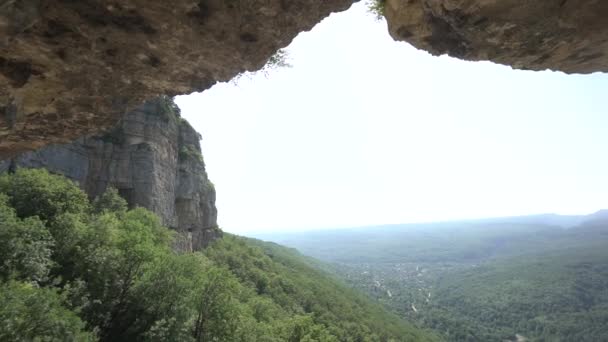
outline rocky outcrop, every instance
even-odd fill
[[[144,101],[162,94],[174,95],[206,90],[217,81],[226,81],[243,71],[259,69],[278,49],[287,45],[299,32],[308,30],[333,11],[345,11],[355,0],[25,0],[7,0],[0,3],[0,157],[52,143],[65,142],[93,132],[99,132],[110,127],[127,112]],[[574,73],[608,71],[608,0],[373,0],[384,2],[391,35],[435,54],[447,54],[468,60],[489,60],[526,69],[551,69]]]
[[[540,1],[522,0],[386,0],[385,11],[390,33],[394,39],[406,41],[418,48],[426,50],[436,55],[448,54],[454,57],[469,60],[488,60],[522,69],[541,70],[547,69],[560,70],[569,73],[588,73],[608,70],[608,1],[600,0],[544,0]]]
[[[178,109],[168,97],[162,97],[146,103],[130,113],[112,130],[103,136],[82,138],[70,144],[49,146],[33,152],[28,152],[0,163],[0,172],[16,167],[43,167],[74,180],[93,198],[101,194],[110,186],[115,187],[131,206],[141,206],[151,210],[160,216],[164,224],[179,231],[176,248],[184,251],[201,249],[221,234],[216,222],[215,191],[212,183],[208,180],[199,144],[200,136],[191,126],[176,113]]]
[[[346,10],[353,0],[65,0],[8,0],[0,2],[0,156],[53,143],[72,141],[77,138],[112,126],[127,112],[147,100],[162,94],[173,95],[205,90],[218,81],[227,81],[243,71],[260,69],[278,49],[289,44],[298,33],[308,30],[333,11]]]

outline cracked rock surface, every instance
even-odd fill
[[[43,0],[2,0],[0,4],[0,157],[52,143],[68,142],[82,136],[109,128],[126,113],[147,100],[162,94],[173,95],[205,90],[218,81],[226,81],[243,71],[260,69],[278,49],[289,44],[298,33],[308,30],[332,12],[346,10],[353,0]]]
[[[63,175],[78,184],[92,199],[100,195],[110,186],[116,188],[121,196],[126,199],[130,207],[139,206],[147,208],[157,214],[165,225],[178,231],[175,249],[182,251],[200,250],[222,234],[217,225],[216,195],[214,187],[208,178],[200,148],[200,136],[189,124],[176,113],[176,109],[167,97],[161,97],[147,102],[126,115],[121,122],[106,134],[81,138],[70,144],[51,145],[35,151],[23,153],[5,161],[0,160],[0,173],[17,167],[34,168],[45,168],[54,173]]]
[[[469,60],[488,60],[522,69],[539,70],[551,69],[572,73],[589,73],[597,71],[608,72],[608,0],[544,0],[540,1],[520,0],[386,0],[385,12],[391,36],[396,40],[406,41],[418,48],[426,50],[435,55],[448,54],[454,57]]]
[[[145,100],[164,94],[173,95],[205,90],[216,82],[228,80],[242,72],[260,69],[277,50],[289,44],[298,33],[308,30],[331,13],[348,9],[354,0],[1,0],[0,5],[0,158],[53,143],[68,142],[85,135],[104,131]],[[550,69],[573,73],[607,72],[608,66],[608,0],[386,0],[385,11],[390,33],[394,39],[408,42],[435,55],[446,54],[468,60],[489,60],[517,68],[536,70]]]

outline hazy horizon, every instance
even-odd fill
[[[361,1],[348,11],[332,15],[309,32],[300,34],[287,49],[292,67],[244,77],[233,83],[221,83],[202,93],[176,98],[182,114],[203,136],[202,147],[210,179],[216,184],[219,225],[227,232],[296,231],[530,215],[547,213],[566,214],[589,214],[608,207],[608,162],[603,156],[603,147],[608,145],[605,91],[608,87],[608,74],[568,75],[558,72],[534,72],[517,70],[487,62],[466,62],[444,56],[436,57],[390,38],[385,23],[366,13],[365,4]]]
[[[542,213],[507,216],[477,217],[441,220],[435,221],[427,221],[405,222],[371,224],[354,226],[344,226],[322,227],[295,229],[291,229],[287,230],[279,228],[267,229],[262,229],[258,231],[250,230],[240,232],[240,234],[253,237],[269,235],[277,233],[299,233],[323,231],[355,230],[371,228],[398,226],[406,226],[442,224],[473,223],[477,221],[488,221],[513,219],[533,217],[548,215],[556,215],[562,217],[569,217],[588,216],[607,209],[600,209],[589,213],[572,214]]]

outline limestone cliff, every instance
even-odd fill
[[[216,221],[215,190],[206,173],[199,142],[201,136],[175,112],[179,110],[170,99],[163,97],[148,102],[125,116],[118,126],[105,135],[81,138],[70,144],[49,146],[33,152],[28,152],[0,163],[0,172],[13,167],[43,167],[74,180],[93,198],[103,193],[108,186],[114,186],[131,206],[138,205],[149,209],[158,214],[166,225],[180,232],[176,247],[181,250],[200,250],[220,234]]]

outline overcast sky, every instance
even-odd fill
[[[375,20],[360,2],[346,12],[332,15],[309,32],[300,34],[287,49],[292,67],[240,79],[237,83],[218,84],[206,92],[176,98],[183,115],[203,136],[202,147],[209,175],[216,187],[220,226],[229,232],[240,233],[280,230],[297,230],[544,213],[589,213],[608,206],[608,96],[608,74],[566,75],[562,73],[517,71],[487,62],[465,62],[447,57],[435,57],[389,37],[385,22]]]

